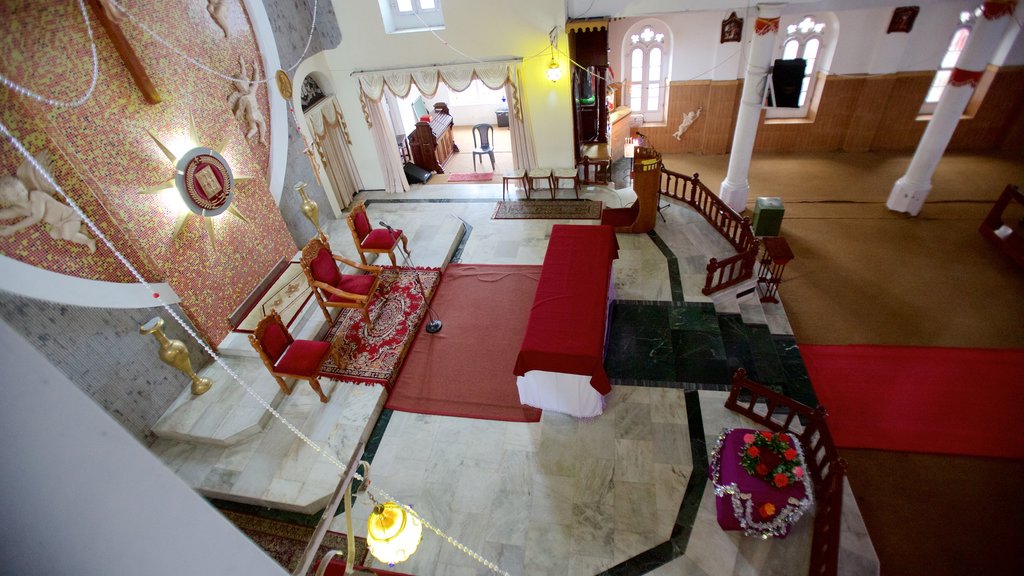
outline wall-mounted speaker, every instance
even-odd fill
[[[773,71],[771,75],[772,89],[768,96],[767,106],[795,108],[800,108],[799,99],[806,66],[806,59],[795,59],[785,60],[777,59],[774,63]]]

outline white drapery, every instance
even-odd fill
[[[373,135],[377,155],[380,160],[384,178],[385,192],[390,193],[406,193],[410,188],[405,176],[404,169],[398,150],[394,134],[383,108],[382,101],[366,98],[364,101],[368,124]]]
[[[516,168],[530,169],[536,165],[534,146],[519,70],[520,59],[497,62],[485,62],[380,71],[362,71],[351,74],[359,81],[369,117],[367,121],[378,144],[378,155],[382,152],[380,142],[387,142],[387,123],[381,110],[378,118],[372,112],[373,105],[380,109],[385,87],[399,97],[407,97],[413,84],[425,96],[430,97],[436,94],[438,84],[443,81],[453,91],[462,91],[468,88],[474,79],[479,79],[484,85],[493,90],[504,89],[509,107],[510,134]],[[386,164],[390,164],[392,155],[400,170],[401,166],[396,147],[392,144],[381,158],[387,158]],[[388,191],[404,191],[409,189],[406,183],[403,189],[387,187]],[[385,165],[386,179],[388,170]]]
[[[347,125],[335,99],[332,95],[329,101],[316,107],[306,115],[311,126],[323,166],[332,187],[339,199],[342,209],[350,204],[355,193],[363,187],[358,171],[350,149],[351,142],[349,138]]]

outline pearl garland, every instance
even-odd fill
[[[132,22],[161,44],[193,65],[207,72],[229,81],[239,81],[265,83],[269,81],[269,77],[265,75],[256,80],[234,77],[220,72],[192,57],[173,45],[128,11],[116,0],[110,0],[110,3],[122,11],[128,18]],[[315,23],[318,7],[318,0],[314,0],[311,24],[304,50],[293,65],[284,70],[290,72],[299,66],[309,49],[315,29]]]
[[[83,0],[78,0],[79,7],[83,16],[90,44],[92,63],[92,75],[90,85],[86,92],[80,97],[71,101],[66,101],[49,98],[41,95],[17,83],[0,73],[0,83],[20,95],[29,97],[37,101],[51,106],[64,108],[81,106],[91,97],[98,82],[98,58],[94,39],[87,11]]]

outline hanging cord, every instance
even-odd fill
[[[32,90],[19,84],[0,73],[0,83],[22,96],[26,96],[34,99],[39,102],[56,107],[67,108],[80,106],[90,99],[98,82],[98,59],[95,42],[87,10],[83,0],[78,0],[79,7],[83,17],[90,45],[92,64],[92,75],[90,85],[84,94],[75,100],[67,101],[59,100],[43,96]]]
[[[125,14],[130,21],[164,46],[198,68],[221,78],[230,81],[264,83],[268,82],[268,77],[264,75],[257,79],[240,78],[224,74],[190,56],[172,44],[154,31],[146,24],[129,12],[116,0],[109,0],[111,4]],[[302,62],[309,49],[316,26],[316,19],[318,7],[318,0],[314,0],[310,30],[302,53],[293,64],[284,70],[290,72],[297,68]]]

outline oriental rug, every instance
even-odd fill
[[[491,219],[600,219],[603,206],[602,202],[584,199],[580,200],[535,200],[499,201]]]
[[[293,572],[297,566],[308,543],[312,539],[314,528],[222,509],[218,510],[252,541],[289,572]],[[328,531],[317,550],[313,565],[330,550],[347,551],[347,538],[344,534]],[[365,538],[355,537],[355,541],[357,565],[362,564],[366,561],[368,550]],[[312,565],[306,574],[311,576],[315,573]]]
[[[388,398],[386,407],[395,410],[426,414],[518,422],[536,422],[540,420],[541,410],[520,404],[514,367],[525,331],[541,270],[541,266],[449,264],[432,308],[443,323],[442,331],[429,335],[421,328]]]
[[[447,181],[450,182],[490,182],[493,177],[493,172],[472,172],[468,173],[453,173],[449,175]]]
[[[838,447],[1024,459],[1024,436],[1014,431],[1019,427],[1020,411],[1017,400],[1024,394],[1024,350],[926,347],[801,345],[800,352],[820,403],[829,410],[829,426]]]
[[[365,384],[380,384],[390,387],[421,322],[427,313],[424,296],[428,304],[435,291],[441,275],[440,270],[435,268],[401,268],[387,267],[381,273],[378,291],[370,305],[369,314],[373,322],[372,329],[368,328],[361,311],[343,308],[324,340],[335,342],[340,350],[341,364],[337,366],[330,357],[322,366],[320,374],[330,378]]]

